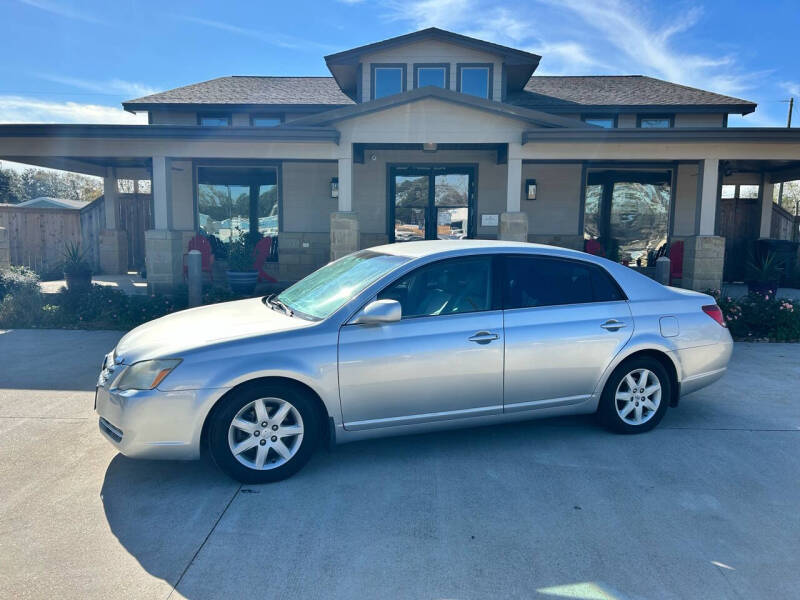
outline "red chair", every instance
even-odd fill
[[[184,279],[188,278],[188,269],[187,256],[189,251],[194,250],[198,250],[201,254],[201,272],[207,272],[213,282],[213,272],[212,267],[214,258],[211,245],[207,237],[198,233],[189,242],[187,251],[183,256],[183,269]]]
[[[596,240],[591,239],[587,239],[585,242],[585,252],[596,256],[605,257],[605,250],[602,244]]]
[[[253,267],[258,271],[259,277],[259,281],[277,282],[278,281],[263,269],[269,257],[270,258],[272,254],[273,244],[273,237],[263,237],[256,245],[254,251],[254,258]]]
[[[676,241],[671,244],[669,249],[670,267],[670,284],[674,280],[683,278],[682,273],[683,264],[684,242],[682,241]]]

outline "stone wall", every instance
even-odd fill
[[[145,236],[147,280],[149,292],[172,293],[183,281],[183,254],[185,249],[183,232],[167,230],[146,230]]]
[[[698,291],[713,290],[720,290],[722,285],[722,279],[725,249],[725,238],[718,236],[695,236],[684,239],[683,276],[682,287]]]
[[[292,282],[303,278],[311,272],[328,263],[330,256],[330,234],[326,232],[280,232],[279,237],[279,246],[278,279],[282,282]]]

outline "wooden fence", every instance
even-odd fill
[[[103,198],[101,197],[79,210],[44,208],[21,208],[12,204],[0,204],[0,226],[8,230],[11,264],[27,266],[41,273],[51,273],[59,270],[66,244],[79,243],[86,253],[87,259],[96,271],[99,266],[99,233],[105,223]]]

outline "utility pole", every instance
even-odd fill
[[[787,122],[787,128],[791,128],[794,99],[794,98],[790,96],[789,103]],[[782,209],[783,191],[784,185],[781,181],[779,185],[778,198],[778,204]],[[795,214],[796,216],[798,211],[797,208],[797,201],[795,201]]]

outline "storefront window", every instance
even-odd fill
[[[274,167],[244,168],[198,167],[198,218],[200,232],[208,236],[215,236],[220,242],[227,243],[251,231],[256,231],[262,236],[277,236],[279,214],[277,179],[277,171]]]
[[[671,193],[671,174],[667,172],[643,172],[601,171],[589,174],[586,187],[584,225],[584,237],[598,242],[607,258],[633,266],[645,267],[653,266],[656,255],[668,241]]]

